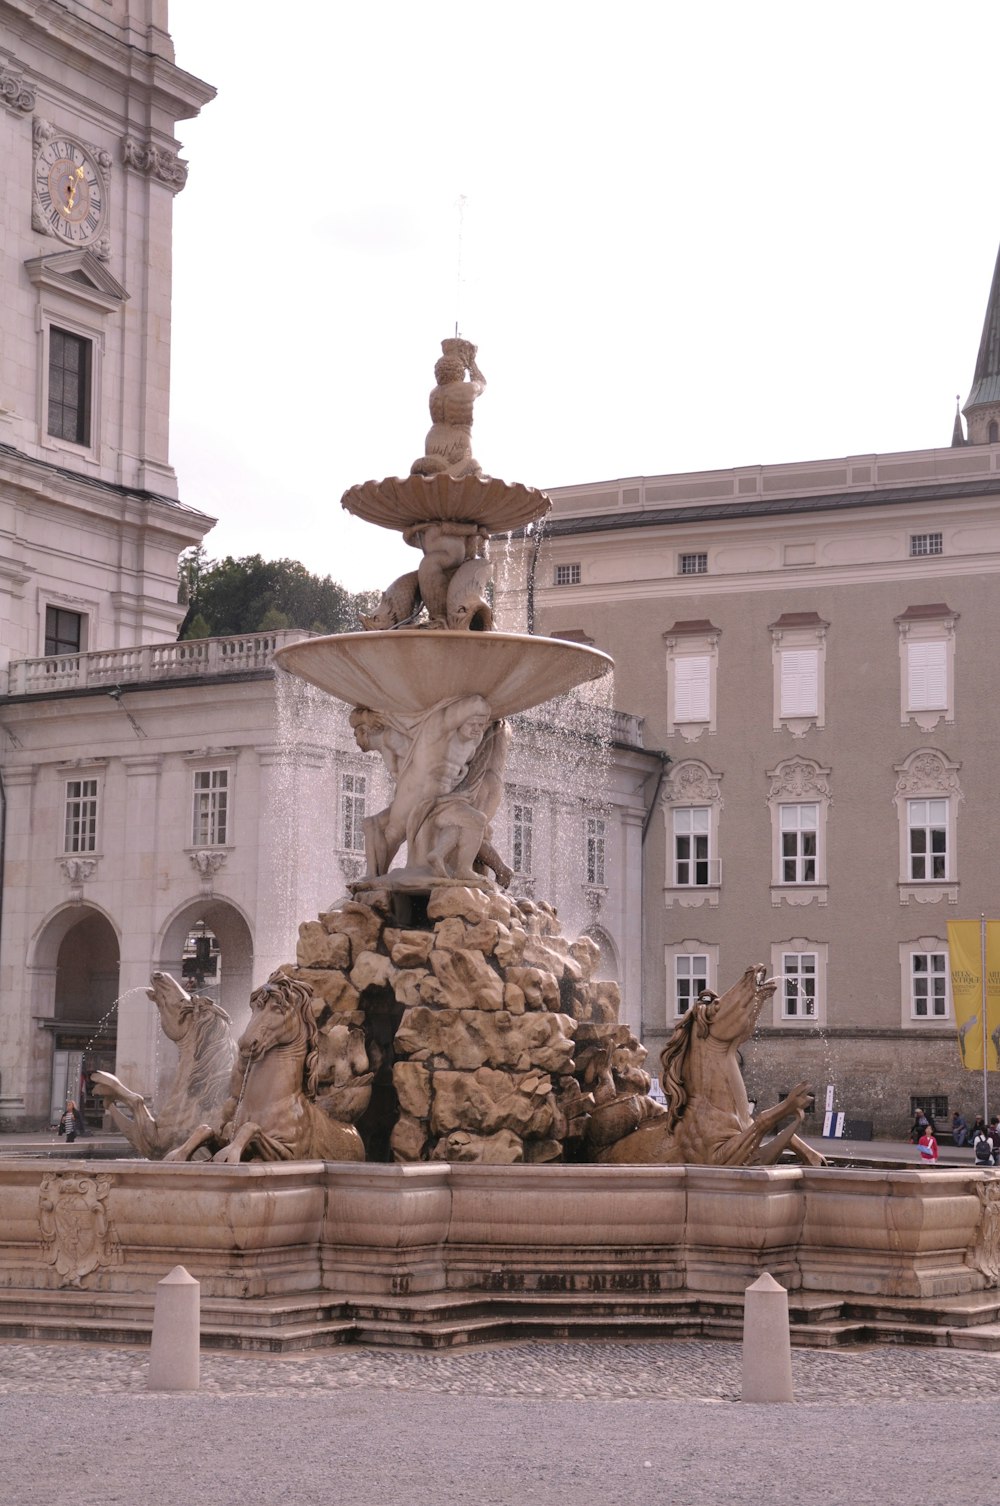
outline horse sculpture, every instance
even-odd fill
[[[660,1057],[663,1067],[662,1084],[669,1103],[665,1117],[651,1120],[598,1155],[600,1162],[661,1164],[770,1165],[788,1148],[807,1164],[824,1165],[824,1159],[796,1134],[812,1097],[810,1086],[802,1082],[773,1107],[752,1118],[738,1058],[738,1047],[752,1035],[764,1005],[774,993],[776,980],[766,980],[763,966],[752,966],[722,997],[706,990],[678,1024]]]
[[[152,973],[147,996],[158,1008],[163,1033],[179,1047],[179,1062],[172,1086],[154,1116],[142,1095],[123,1084],[114,1074],[96,1070],[92,1076],[96,1089],[107,1101],[110,1116],[140,1156],[159,1160],[182,1142],[201,1121],[216,1114],[225,1099],[236,1056],[229,1015],[208,997],[188,994],[171,975],[157,971]]]
[[[364,1161],[363,1143],[355,1125],[337,1121],[324,1111],[321,1098],[317,1098],[321,1061],[319,1034],[310,986],[278,971],[250,997],[251,1020],[238,1043],[238,1057],[231,1076],[230,1095],[221,1112],[221,1129],[205,1122],[166,1158],[172,1161],[189,1160],[204,1145],[217,1163],[237,1163],[246,1157],[269,1161],[311,1159],[338,1161]]]

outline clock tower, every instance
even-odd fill
[[[211,520],[180,505],[168,448],[172,210],[188,174],[174,128],[213,98],[213,89],[175,65],[164,0],[0,0],[0,171],[5,219],[0,260],[0,662],[52,653],[127,647],[177,634],[176,561],[179,552],[202,538]]]

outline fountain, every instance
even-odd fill
[[[354,1340],[434,1346],[529,1333],[739,1334],[744,1290],[766,1270],[789,1289],[794,1339],[824,1344],[879,1339],[996,1347],[1000,1302],[1000,1182],[987,1171],[831,1169],[797,1135],[809,1092],[805,1084],[753,1120],[735,1055],[776,984],[754,966],[724,995],[703,994],[664,1051],[666,1109],[649,1098],[644,1049],[619,1018],[618,986],[596,978],[596,944],[563,936],[552,906],[504,893],[511,871],[493,843],[492,821],[502,795],[512,716],[607,673],[608,657],[580,644],[494,630],[489,539],[539,519],[549,504],[541,492],[483,475],[471,446],[473,404],[485,386],[474,346],[458,338],[441,343],[427,444],[407,475],[351,488],[343,506],[373,524],[398,530],[422,554],[418,567],[390,584],[361,632],[310,639],[279,651],[280,667],[347,703],[358,747],[383,761],[392,787],[387,805],[364,821],[367,870],[329,910],[301,921],[296,955],[251,996],[251,1022],[211,1081],[194,1045],[180,1080],[157,1113],[109,1073],[101,1082],[134,1149],[151,1160],[0,1162],[0,1333],[145,1337],[157,1282],[180,1258],[201,1284],[205,1342],[276,1349]],[[157,974],[150,994],[165,1020],[193,1022],[200,1003]]]

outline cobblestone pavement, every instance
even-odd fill
[[[283,1397],[363,1390],[450,1396],[541,1398],[549,1400],[726,1402],[740,1399],[741,1346],[737,1343],[692,1341],[651,1342],[519,1342],[436,1353],[347,1346],[313,1353],[280,1356],[203,1352],[200,1363],[200,1392],[225,1396]],[[985,1388],[992,1388],[997,1370],[996,1357],[948,1351],[875,1346],[841,1351],[793,1349],[792,1362],[795,1395],[798,1403],[912,1402],[947,1397],[952,1401],[982,1398]],[[0,1395],[70,1395],[84,1386],[89,1395],[129,1394],[145,1388],[149,1354],[146,1348],[0,1341]]]
[[[725,1506],[758,1502],[783,1506],[995,1506],[995,1357],[903,1348],[792,1351],[796,1406],[740,1404],[740,1345],[720,1342],[521,1342],[443,1353],[345,1347],[316,1354],[275,1357],[204,1353],[198,1394],[164,1394],[146,1390],[148,1350],[108,1346],[0,1341],[0,1501],[3,1506],[33,1506],[49,1501],[79,1506],[510,1506]]]

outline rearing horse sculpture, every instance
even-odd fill
[[[770,1165],[788,1148],[809,1164],[824,1165],[824,1159],[796,1134],[813,1094],[808,1084],[800,1083],[775,1106],[752,1117],[738,1058],[738,1047],[751,1036],[764,1005],[774,993],[776,981],[765,979],[765,968],[753,965],[721,998],[706,990],[678,1024],[662,1054],[662,1082],[668,1101],[667,1115],[642,1126],[598,1156],[601,1162],[663,1164]],[[763,1145],[764,1137],[776,1131],[773,1138]]]
[[[237,1051],[228,1014],[209,997],[189,994],[170,974],[154,971],[146,995],[158,1008],[162,1031],[178,1048],[178,1066],[169,1090],[153,1114],[142,1095],[121,1082],[116,1075],[98,1070],[92,1076],[98,1092],[106,1099],[110,1116],[140,1156],[159,1160],[184,1140],[198,1124],[217,1112],[226,1098]]]
[[[316,1102],[320,1062],[311,988],[279,971],[251,995],[251,1020],[238,1043],[238,1055],[231,1079],[229,1098],[221,1110],[221,1131],[208,1123],[200,1126],[166,1160],[188,1160],[203,1146],[208,1146],[216,1162],[237,1163],[246,1156],[267,1161],[311,1159],[337,1161],[364,1161],[364,1146],[356,1127],[333,1119]]]

